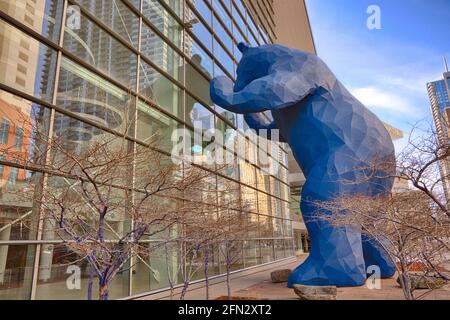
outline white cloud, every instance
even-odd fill
[[[363,104],[370,108],[377,109],[381,109],[387,111],[391,113],[404,113],[419,112],[415,107],[408,103],[407,99],[403,97],[396,93],[385,91],[375,87],[363,87],[361,88],[355,88],[350,90],[353,95]]]

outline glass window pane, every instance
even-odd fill
[[[60,79],[58,88],[57,105],[80,116],[122,133],[131,131],[127,118],[134,108],[134,98],[126,92],[115,86],[106,80],[82,67],[73,61],[63,57],[61,61]],[[58,130],[65,131],[64,123],[61,123]]]
[[[272,238],[274,237],[273,230],[273,221],[272,217],[263,215],[261,215],[259,216],[259,220],[260,236],[263,238]]]
[[[188,63],[186,66],[186,85],[187,89],[209,106],[213,106],[213,103],[210,98],[210,94],[209,89],[210,83],[209,79],[206,78],[204,74],[200,72],[195,68]]]
[[[261,240],[260,245],[261,243],[261,249],[262,263],[265,263],[270,262],[274,260],[273,244],[273,240]]]
[[[86,62],[128,87],[134,89],[136,85],[137,56],[125,46],[106,32],[85,16],[81,15],[80,29],[65,28],[64,43],[63,45],[67,50]]]
[[[64,2],[59,0],[41,0],[37,1],[11,0],[0,0],[0,10],[10,16],[37,32],[56,43],[58,44],[61,25],[62,9],[63,11]]]
[[[273,236],[276,238],[280,238],[283,237],[283,220],[277,218],[273,218],[274,234]]]
[[[170,13],[166,11],[162,5],[156,0],[143,0],[143,7],[142,12],[145,17],[171,41],[175,45],[180,48],[182,47],[182,28],[180,25]]]
[[[225,47],[226,48],[231,52],[232,52],[233,48],[233,42],[229,34],[219,22],[215,19],[214,32],[217,38],[219,38]],[[214,47],[216,47],[218,43],[214,42]]]
[[[0,245],[0,300],[26,300],[30,299],[33,267],[36,245],[24,245]],[[0,239],[3,240],[9,231],[3,230],[0,234]]]
[[[74,252],[66,246],[62,245],[49,245],[42,247],[44,248],[39,267],[38,280],[36,292],[36,300],[87,300],[87,290],[89,281],[90,267],[86,259]],[[123,271],[117,273],[109,287],[109,299],[116,299],[128,296],[129,275],[128,266],[126,263]],[[74,272],[79,272],[81,279],[79,289],[70,286],[70,277],[74,275]],[[98,278],[94,276],[93,287],[93,294],[92,296],[94,300],[98,299]]]
[[[0,19],[0,48],[2,48],[0,55],[0,82],[28,94],[52,103],[55,67],[57,54],[54,50],[41,43],[15,28]]]
[[[103,1],[82,0],[77,2],[114,31],[120,35],[124,40],[136,47],[138,46],[139,19],[121,0]]]
[[[212,0],[212,2],[213,8],[215,12],[220,18],[227,28],[231,31],[231,19],[224,9],[219,0]],[[214,17],[214,26],[215,32],[219,23],[216,17]]]
[[[244,244],[244,257],[245,267],[248,267],[257,265],[261,263],[261,258],[260,254],[259,241],[251,240],[249,241],[245,241]]]
[[[257,214],[258,210],[257,195],[255,190],[251,188],[242,185],[241,188],[241,196],[243,203],[244,206],[248,207],[248,210]]]
[[[212,46],[212,39],[213,39],[212,35],[202,22],[197,22],[199,23],[195,23],[191,29],[193,33],[206,48],[211,52],[213,51]]]
[[[28,171],[20,168],[1,165],[0,174],[0,238],[2,241],[15,240],[32,240],[36,239],[39,205],[35,200],[42,184],[42,174],[37,172]]]
[[[138,105],[137,136],[137,139],[147,143],[157,140],[157,148],[169,152],[171,152],[173,145],[171,138],[172,132],[181,126],[177,121],[166,115],[160,112],[154,108],[139,100]]]
[[[136,257],[136,262],[133,266],[132,270],[133,274],[133,283],[132,288],[133,294],[137,294],[168,287],[170,286],[169,279],[174,284],[180,283],[179,278],[181,276],[180,271],[180,250],[182,249],[180,244],[175,242],[176,243],[167,243],[161,246],[157,249],[149,256],[140,256]],[[151,245],[156,246],[153,244],[145,244],[146,247]]]
[[[141,50],[142,54],[158,66],[168,73],[174,78],[183,83],[183,61],[180,55],[169,45],[164,41],[146,25],[143,23],[141,37]],[[151,82],[153,77],[155,77],[155,72],[150,74],[143,74],[139,77],[145,77],[147,81]]]
[[[0,91],[0,155],[2,159],[24,165],[41,163],[45,162],[46,142],[50,120],[50,110],[4,91]]]
[[[163,0],[175,13],[176,15],[182,19],[183,19],[183,15],[184,9],[183,11],[184,6],[183,5],[183,1],[177,0]]]
[[[181,89],[164,76],[155,70],[145,62],[141,61],[140,68],[140,82],[139,89],[140,93],[157,104],[159,106],[168,112],[182,119],[184,114],[183,109],[183,93]]]
[[[190,46],[185,46],[185,53],[187,57],[191,59],[192,63],[205,73],[207,77],[212,77],[213,73],[213,64],[212,59],[192,37],[188,34],[186,34],[186,43],[190,43]],[[189,73],[185,76],[189,77]],[[191,80],[188,77],[187,80]]]
[[[214,48],[214,53],[216,58],[231,76],[234,77],[234,73],[235,69],[234,66],[234,62],[229,55],[217,41],[215,41]],[[231,47],[230,51],[231,53],[233,49]]]
[[[185,122],[188,124],[197,128],[201,127],[203,131],[214,128],[214,114],[206,108],[195,99],[188,94],[186,94],[186,115]]]
[[[198,0],[194,1],[191,1],[191,2],[199,12],[202,18],[206,21],[209,26],[212,26],[212,15],[211,11],[207,5],[204,0]],[[189,9],[188,12],[188,17],[187,22],[188,21],[193,18],[192,13]],[[208,2],[209,3],[210,1],[205,1]]]
[[[285,257],[284,244],[284,240],[274,240],[274,246],[275,256],[275,260],[283,259]]]

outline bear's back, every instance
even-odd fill
[[[282,135],[289,143],[296,159],[306,174],[314,165],[327,165],[330,159],[335,162],[336,157],[343,159],[337,162],[337,166],[354,166],[362,162],[369,163],[394,157],[394,147],[391,139],[383,124],[378,118],[347,91],[339,87],[338,92],[321,90],[303,101],[291,107],[274,111],[272,113]]]

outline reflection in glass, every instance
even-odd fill
[[[186,64],[186,88],[200,99],[202,100],[202,102],[209,106],[213,106],[213,103],[210,98],[209,89],[209,83],[210,83],[209,79],[205,77],[204,73],[200,72],[190,64]],[[199,55],[194,55],[191,62],[201,68],[202,59]]]
[[[28,245],[0,245],[0,300],[26,300],[30,298],[35,249],[35,245]],[[0,240],[4,241],[5,235],[5,230],[0,233]]]
[[[265,263],[270,262],[274,260],[274,255],[273,240],[261,240],[260,243],[261,247],[261,251],[262,263]]]
[[[234,77],[234,69],[235,71],[234,63],[230,56],[229,55],[217,41],[215,39],[214,44],[214,54],[215,56],[221,64],[232,77]],[[232,52],[233,49],[231,47],[230,51]]]
[[[201,21],[198,21],[200,22],[194,24],[191,29],[193,33],[206,48],[211,52],[213,51],[212,46],[212,44],[213,36]],[[193,18],[195,18],[195,16],[192,12]]]
[[[90,272],[90,267],[87,261],[62,244],[48,246],[51,250],[44,258],[39,266],[38,281],[36,291],[36,300],[44,299],[59,300],[69,300],[73,299],[80,300],[87,300],[87,290]],[[122,271],[120,271],[109,286],[109,291],[110,299],[116,299],[128,296],[129,272],[128,265],[125,265]],[[72,278],[75,272],[81,276],[79,289],[73,286]],[[93,299],[97,299],[98,295],[98,280],[95,276],[93,283]]]
[[[52,99],[55,73],[56,56],[56,51],[41,43],[10,25],[2,20],[0,20],[0,82],[18,90],[51,103]]]
[[[157,141],[157,148],[169,152],[172,150],[172,143],[171,138],[172,132],[180,126],[177,121],[151,107],[147,104],[139,100],[138,105],[137,135],[137,139],[145,143],[150,143],[153,141]]]
[[[0,241],[28,240],[32,240],[36,239],[38,224],[39,206],[32,202],[37,193],[42,182],[42,174],[24,170],[19,168],[0,165]],[[29,299],[33,268],[35,247],[31,245],[22,244],[20,245],[0,245],[0,299]],[[1,156],[2,160],[6,155]]]
[[[175,285],[180,283],[180,257],[179,253],[182,249],[179,243],[173,242],[175,243],[167,243],[158,247],[157,249],[153,250],[151,256],[144,257],[139,255],[135,259],[136,261],[132,267],[133,278],[132,293],[136,294],[169,287],[171,282]],[[151,243],[150,244],[146,244],[143,246],[158,246],[158,243]]]
[[[260,234],[262,238],[271,238],[274,236],[273,231],[273,219],[271,216],[261,215],[259,217],[259,222]]]
[[[200,70],[204,72],[207,77],[212,77],[213,71],[213,63],[211,58],[192,37],[188,34],[186,34],[186,43],[190,43],[192,46],[186,46],[185,50],[185,54],[190,58],[193,64],[197,66]]]
[[[81,218],[92,226],[97,226],[99,213],[94,204],[100,205],[94,189],[94,184],[90,183],[82,184],[82,178],[86,178],[85,174],[79,172],[81,165],[72,165],[72,158],[76,158],[76,162],[84,163],[89,159],[91,166],[82,166],[91,176],[95,176],[98,181],[95,186],[108,207],[106,218],[105,239],[119,239],[129,230],[130,220],[126,213],[127,194],[124,189],[111,188],[106,185],[101,185],[99,181],[105,181],[116,186],[131,186],[130,172],[132,163],[120,167],[116,167],[114,172],[108,172],[104,171],[104,165],[118,153],[123,154],[119,148],[123,148],[122,143],[126,143],[126,149],[131,143],[95,127],[56,112],[54,126],[54,140],[58,146],[51,150],[51,156],[47,165],[56,170],[61,174],[65,173],[75,175],[76,179],[71,179],[67,177],[54,175],[50,176],[44,193],[52,195],[44,205],[46,216],[44,238],[48,240],[61,238],[73,240],[61,229],[55,225],[55,213],[60,211],[55,201],[64,205],[68,222],[73,222],[75,218]],[[96,144],[103,145],[104,158],[98,158],[99,152],[95,153],[94,148]],[[87,198],[84,194],[85,190],[94,196]],[[80,229],[80,235],[84,235],[88,230]],[[103,168],[102,170],[95,167]]]
[[[140,68],[141,72],[139,88],[140,93],[168,112],[181,119],[183,119],[183,93],[181,89],[164,76],[160,74],[146,63],[141,60]]]
[[[232,27],[231,28],[232,23],[230,17],[226,12],[221,4],[219,0],[212,0],[213,10],[214,8],[215,13],[219,16],[221,20],[225,25],[231,33]],[[214,17],[214,28],[216,33],[221,37],[223,35],[217,31],[220,23],[218,21],[216,17]],[[219,27],[222,29],[223,30],[222,26]],[[229,7],[226,9],[230,9]]]
[[[137,47],[138,43],[139,18],[120,0],[99,0],[95,1],[89,0],[78,0],[77,2],[114,31],[119,34],[122,38],[133,46]]]
[[[284,248],[285,241],[283,240],[274,240],[275,258],[275,260],[283,259],[285,256],[285,246]]]
[[[15,19],[52,41],[58,44],[62,13],[64,2],[57,0],[23,1],[25,0],[0,0],[0,10]]]
[[[157,0],[143,0],[143,5],[142,12],[145,17],[158,29],[175,45],[180,48],[182,47],[182,28],[172,15],[168,12],[164,8]]]
[[[177,80],[183,83],[183,63],[182,59],[171,46],[164,41],[150,28],[147,25],[143,24],[141,34],[141,50],[142,54]],[[150,70],[146,73],[139,76],[144,77],[147,82],[153,82],[158,75],[157,71]],[[141,71],[148,71],[141,68]]]
[[[115,86],[106,80],[82,67],[73,61],[63,57],[61,60],[61,66],[57,100],[57,105],[80,116],[117,131],[121,133],[129,132],[130,128],[127,118],[131,112],[134,105],[134,99],[126,92]],[[73,125],[64,123],[58,118],[56,130],[60,133],[68,128],[72,129]],[[72,133],[79,136],[73,139],[90,141],[91,135],[78,130],[78,135],[74,130]]]
[[[206,130],[214,128],[214,117],[213,113],[206,108],[191,96],[187,94],[186,97],[186,115],[185,119],[186,123],[192,126],[200,127],[204,130]]]
[[[81,15],[80,29],[65,28],[64,47],[79,58],[97,68],[111,77],[119,81],[126,86],[131,88],[135,88],[136,80],[137,56],[125,46],[106,32],[93,22],[83,15]]]
[[[1,136],[0,147],[0,160],[12,162],[23,165],[38,164],[44,161],[46,147],[42,140],[47,138],[49,119],[49,110],[0,90],[0,132]],[[34,200],[38,194],[42,181],[42,174],[16,167],[12,167],[0,164],[0,241],[19,240],[36,240],[39,206]],[[0,287],[5,276],[5,272],[9,272],[9,280],[18,283],[28,276],[18,265],[18,272],[4,269],[17,263],[27,263],[25,258],[29,249],[25,244],[20,246],[2,246],[0,254]],[[20,138],[20,145],[17,143]],[[10,253],[8,249],[13,249]]]
[[[257,265],[261,263],[261,258],[260,254],[259,241],[255,240],[247,240],[249,241],[244,241],[244,259],[245,267],[249,267]]]
[[[193,3],[195,7],[200,14],[202,18],[206,21],[209,26],[213,25],[212,24],[212,15],[211,11],[207,5],[206,3],[210,3],[210,0],[197,0],[195,1],[191,1],[192,5]],[[192,15],[190,15],[190,18],[192,18]]]

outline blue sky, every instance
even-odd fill
[[[325,61],[337,76],[352,93],[382,119],[400,129],[407,135],[413,125],[420,121],[422,124],[432,121],[426,87],[427,82],[440,79],[444,70],[443,55],[450,61],[450,0],[444,0],[329,0],[306,0],[311,25],[318,55]],[[368,30],[366,23],[368,18],[367,9],[370,5],[378,5],[381,11],[381,30]],[[395,143],[398,152],[406,143],[406,138]]]

